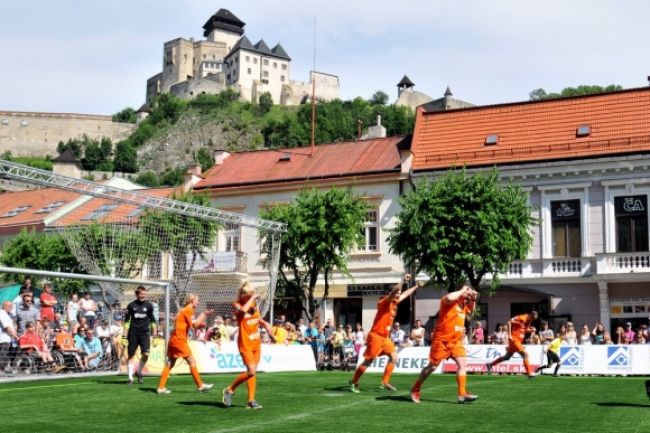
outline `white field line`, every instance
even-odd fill
[[[79,383],[63,384],[47,385],[43,385],[23,387],[4,389],[0,389],[0,393],[4,393],[20,391],[47,388],[63,387],[78,386],[84,386],[91,385],[95,386],[99,385],[95,382],[83,382]]]

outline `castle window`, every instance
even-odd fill
[[[263,59],[263,64],[267,66],[269,65],[269,60],[267,59]]]
[[[273,62],[273,68],[277,69],[277,62]]]
[[[287,64],[283,64],[285,63],[281,64],[281,69],[283,70],[287,70]]]
[[[263,71],[263,77],[268,77],[269,75],[268,71]]]
[[[254,58],[253,61],[254,64],[257,64],[258,63],[258,59],[256,58]]]
[[[245,58],[246,62],[250,62],[250,56],[246,56]]]
[[[285,82],[285,77],[286,76],[282,75],[281,75],[280,79],[281,77],[281,82]]]
[[[247,68],[247,71],[248,75],[251,75],[251,68]]]

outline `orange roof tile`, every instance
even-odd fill
[[[418,111],[411,149],[414,155],[413,170],[421,170],[447,168],[454,165],[481,166],[545,160],[555,160],[602,156],[616,154],[650,151],[650,88],[641,88],[608,93],[578,97],[498,105],[437,112]],[[589,125],[592,133],[585,137],[576,137],[576,129],[582,125]],[[485,145],[486,137],[492,134],[498,134],[498,143],[494,145]]]
[[[43,226],[44,220],[62,207],[80,197],[78,193],[52,188],[44,188],[40,189],[11,192],[5,192],[0,194],[0,230],[4,234],[10,234],[18,233],[22,227],[34,227],[40,230]],[[21,207],[28,207],[21,211]]]
[[[390,137],[386,138],[327,144],[315,146],[314,156],[309,156],[310,148],[296,148],[241,152],[234,153],[227,157],[221,165],[214,166],[203,174],[204,178],[193,189],[215,188],[240,185],[320,178],[376,173],[399,170],[400,162],[398,146],[406,137]],[[284,155],[290,156],[289,160],[281,161]]]
[[[121,203],[117,203],[112,200],[103,198],[93,198],[53,222],[50,227],[55,228],[59,228],[81,224],[102,223],[133,223],[139,214],[135,214],[131,217],[128,216],[140,206]],[[176,188],[153,188],[144,190],[137,190],[138,193],[156,197],[170,197],[174,192]],[[85,219],[100,207],[106,205],[115,205],[115,207],[110,209],[99,218],[95,219]]]

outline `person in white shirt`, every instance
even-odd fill
[[[400,323],[398,322],[394,322],[390,334],[391,341],[397,346],[399,346],[404,341],[405,331],[403,331],[400,327]]]

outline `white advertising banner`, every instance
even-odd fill
[[[615,345],[561,346],[559,355],[561,364],[558,374],[636,375],[650,375],[650,344],[643,345]],[[467,366],[468,372],[486,372],[486,363],[492,361],[505,353],[506,345],[467,345],[466,349],[468,357]],[[401,373],[417,373],[428,363],[429,347],[408,347],[398,350],[398,361],[394,371]],[[518,354],[514,354],[512,358],[493,367],[493,373],[525,373],[522,359]],[[530,365],[534,369],[541,365],[546,365],[547,361],[543,345],[525,345],[529,358]],[[389,357],[384,356],[375,360],[367,370],[373,372],[382,372]],[[448,360],[437,368],[436,373],[451,373],[456,371],[456,365],[453,360]],[[544,374],[552,374],[554,369],[544,370]],[[364,360],[359,356],[359,364]]]

